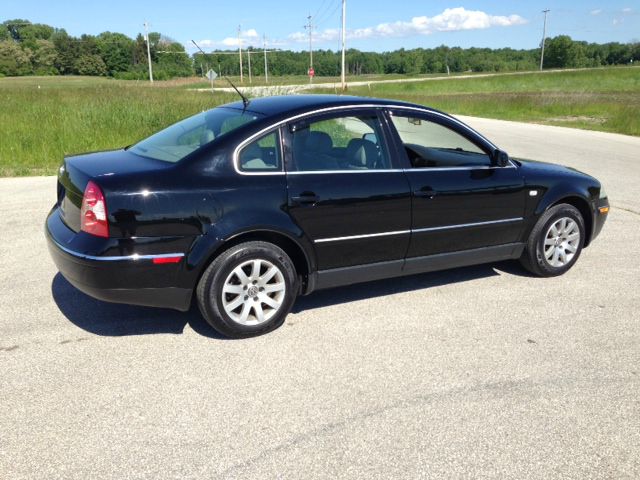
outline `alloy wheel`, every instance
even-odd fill
[[[556,268],[565,266],[573,259],[579,247],[580,241],[580,229],[577,223],[572,218],[564,217],[555,221],[549,228],[544,238],[544,256],[548,264]]]
[[[268,322],[279,310],[285,299],[286,287],[284,275],[278,267],[266,259],[253,259],[242,263],[233,269],[225,281],[222,290],[222,301],[224,310],[232,320],[242,325],[253,326]]]

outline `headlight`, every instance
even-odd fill
[[[604,188],[605,187],[601,187],[599,197],[601,199],[607,198],[608,196]]]

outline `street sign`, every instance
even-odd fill
[[[211,81],[215,80],[218,76],[218,74],[212,69],[211,69],[207,72],[206,77]]]
[[[314,68],[311,67],[310,69],[309,67],[308,74],[310,77],[314,77],[315,73],[315,72]]]

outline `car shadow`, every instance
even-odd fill
[[[369,298],[378,297],[464,282],[498,275],[502,272],[520,276],[530,276],[527,272],[514,261],[507,261],[426,273],[378,281],[357,284],[315,292],[309,296],[299,297],[292,310],[293,313],[299,313],[306,310],[357,301]]]
[[[53,298],[59,309],[67,319],[77,326],[88,332],[103,336],[125,336],[155,334],[164,333],[181,334],[187,324],[199,334],[207,337],[219,339],[226,339],[209,326],[199,313],[197,305],[193,304],[188,312],[181,312],[169,309],[136,306],[106,302],[95,299],[81,292],[68,282],[61,274],[57,273],[53,279],[51,287]]]
[[[68,320],[85,331],[102,336],[126,336],[168,333],[173,334],[182,334],[187,324],[197,333],[206,337],[217,339],[225,339],[206,323],[194,302],[188,312],[182,312],[166,309],[118,304],[105,302],[92,298],[73,287],[59,272],[53,279],[51,287],[53,298],[59,309]],[[502,272],[520,276],[531,276],[515,262],[499,262],[494,263],[415,275],[410,276],[351,285],[344,287],[319,291],[304,297],[299,297],[293,307],[292,312],[297,313],[317,308],[348,303],[374,297],[380,297],[439,286],[465,282],[498,275]]]

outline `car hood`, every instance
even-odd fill
[[[594,178],[574,168],[551,163],[527,159],[513,158],[521,167],[526,175],[527,172],[538,174],[549,174],[553,175],[562,174],[568,174],[568,175]]]

